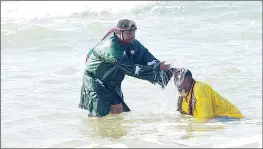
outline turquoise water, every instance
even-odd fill
[[[117,2],[86,2],[1,2],[1,139],[2,147],[262,147],[262,21],[262,2],[222,1],[196,2],[192,1],[142,2],[137,1]],[[177,67],[186,67],[191,70],[195,79],[208,83],[217,91],[237,106],[244,115],[245,119],[227,122],[215,121],[204,123],[197,123],[188,117],[181,116],[176,110],[176,102],[177,96],[172,80],[164,90],[145,81],[135,79],[127,76],[123,83],[123,90],[126,102],[133,111],[116,116],[108,116],[99,120],[95,119],[89,119],[86,112],[78,108],[79,97],[85,59],[88,50],[98,42],[117,22],[121,18],[134,19],[138,26],[136,36],[158,59],[170,62]]]

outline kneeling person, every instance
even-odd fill
[[[243,116],[237,108],[237,107],[230,102],[213,89],[212,87],[205,83],[194,80],[190,71],[190,70],[183,68],[179,68],[181,69],[177,69],[174,73],[174,79],[175,85],[178,90],[179,96],[177,103],[177,111],[178,111],[182,114],[184,114],[191,115],[197,118],[207,118],[222,117],[239,118],[243,118]]]

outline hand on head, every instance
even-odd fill
[[[161,61],[163,62],[160,62],[160,69],[165,71],[170,69],[171,67],[171,65],[169,64],[165,64],[165,61]]]

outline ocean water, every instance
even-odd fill
[[[106,2],[100,1],[58,2],[14,2],[1,2],[1,147],[110,147],[114,148],[147,147],[153,148],[160,147],[250,147],[262,148],[262,1],[198,1],[170,1],[160,2],[134,1]],[[245,117],[239,121],[231,121],[227,122],[211,121],[204,123],[198,123],[186,116],[181,116],[176,110],[177,95],[172,80],[164,90],[146,81],[140,80],[127,76],[123,82],[123,90],[126,102],[133,111],[115,116],[109,116],[99,119],[88,118],[86,111],[78,108],[85,58],[87,53],[106,33],[110,29],[116,25],[118,20],[123,18],[133,19],[138,25],[136,36],[158,59],[167,61],[177,67],[186,67],[191,70],[195,79],[208,83],[217,91],[238,107]]]

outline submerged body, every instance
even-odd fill
[[[214,90],[211,86],[207,84],[193,79],[191,71],[185,68],[179,68],[181,69],[177,69],[174,73],[174,79],[175,85],[178,90],[179,95],[177,105],[177,109],[181,114],[185,114],[190,115],[196,118],[201,118],[208,119],[218,117],[224,117],[235,118],[240,119],[238,118],[243,118],[243,116],[237,108],[237,107],[230,102],[224,97]]]
[[[205,118],[224,117],[239,118],[243,118],[243,116],[237,108],[237,107],[230,102],[229,101],[214,90],[207,84],[202,82],[196,81],[193,87],[193,92],[196,101],[192,101],[195,103],[195,107],[193,109],[193,116],[197,118]],[[185,97],[182,101],[182,109],[185,113],[189,114],[189,103],[191,94],[185,93]]]

